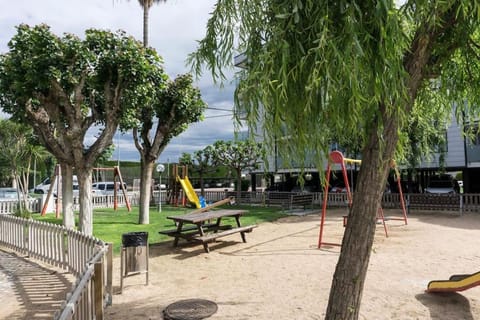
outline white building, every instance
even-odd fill
[[[444,154],[443,167],[440,158],[440,153],[434,154],[424,160],[416,169],[416,174],[414,177],[405,175],[402,179],[413,188],[405,191],[419,191],[426,186],[430,176],[438,174],[441,171],[451,173],[462,173],[463,187],[465,192],[475,193],[480,192],[480,133],[473,142],[463,134],[455,116],[454,112],[452,112],[452,119],[446,131],[446,149]],[[260,185],[258,177],[266,172],[270,173],[267,184],[271,186],[276,185],[278,190],[283,191],[289,191],[296,186],[296,178],[300,172],[300,168],[283,167],[281,157],[277,152],[274,146],[272,151],[270,149],[267,156],[269,165],[268,169],[264,167],[252,175],[252,185]],[[306,186],[311,185],[315,191],[319,191],[319,174],[317,168],[305,169],[307,179]],[[235,57],[235,66],[242,68],[246,68],[246,56],[242,54]],[[263,138],[258,133],[262,132],[259,127],[262,124],[258,124],[255,134],[256,139],[261,142]],[[478,120],[473,125],[478,126]],[[337,148],[332,145],[332,150]]]

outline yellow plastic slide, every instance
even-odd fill
[[[201,208],[200,200],[199,199],[190,182],[187,175],[184,179],[182,179],[178,176],[177,175],[177,179],[180,183],[187,197],[187,198],[190,202],[195,204],[196,208]]]
[[[472,274],[453,275],[447,280],[434,280],[429,282],[427,292],[452,292],[463,291],[472,288],[472,287],[480,285],[480,272]]]

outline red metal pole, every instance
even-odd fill
[[[328,195],[329,181],[331,169],[330,165],[328,165],[327,170],[326,177],[326,181],[324,190],[324,194],[322,206],[322,213],[321,217],[320,230],[318,244],[318,248],[320,248],[322,244],[323,231],[325,218],[326,218],[326,210],[328,198]]]

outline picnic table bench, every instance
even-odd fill
[[[161,231],[159,233],[174,237],[173,247],[176,247],[180,238],[190,241],[201,243],[208,254],[209,250],[208,243],[213,242],[218,238],[227,236],[236,233],[240,233],[243,242],[246,242],[246,238],[245,233],[252,231],[257,225],[240,226],[240,217],[247,211],[243,210],[214,210],[216,211],[197,212],[193,212],[183,215],[173,216],[169,216],[166,218],[173,220],[176,224],[178,228],[174,229]],[[236,222],[236,226],[228,225],[221,225],[224,217],[234,217]],[[215,219],[215,222],[209,222]]]

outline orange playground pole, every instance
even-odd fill
[[[341,246],[341,244],[322,242],[323,234],[324,224],[326,217],[326,213],[328,198],[328,192],[329,182],[331,170],[331,164],[340,164],[347,192],[348,202],[349,209],[352,205],[353,199],[351,191],[349,184],[345,162],[361,164],[361,160],[345,158],[341,152],[337,151],[331,151],[329,158],[329,162],[327,166],[326,181],[322,206],[322,211],[318,244],[318,248],[321,248],[322,245],[337,246]],[[386,237],[388,237],[388,234],[382,207],[380,207],[377,213],[377,219],[381,219],[384,229]],[[344,226],[346,226],[348,216],[344,216]],[[404,208],[403,200],[403,196],[404,195],[400,194],[402,201],[402,207]],[[406,222],[406,215],[404,210],[405,224]]]

